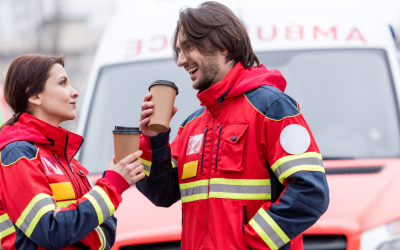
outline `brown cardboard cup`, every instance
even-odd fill
[[[142,132],[136,127],[127,127],[115,126],[115,130],[113,130],[114,143],[115,163],[116,164],[130,154],[131,154],[139,150],[140,142],[140,136]]]
[[[149,116],[150,120],[149,125],[148,124],[149,129],[158,133],[162,133],[168,131],[173,109],[175,98],[178,93],[178,89],[174,83],[169,81],[162,80],[158,80],[150,85],[149,90],[152,95],[151,102],[155,103],[154,104],[153,109],[153,113]]]

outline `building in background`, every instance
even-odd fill
[[[64,54],[66,59],[66,63],[65,67],[72,85],[80,92],[82,92],[85,79],[90,70],[96,48],[104,29],[112,15],[121,8],[127,4],[131,3],[133,0],[87,0],[83,1],[73,0],[0,0],[0,82],[4,79],[8,68],[11,62],[17,57],[23,54],[31,53],[54,54]],[[68,122],[62,125],[73,132],[75,129],[75,122]]]

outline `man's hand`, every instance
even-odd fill
[[[108,167],[108,170],[110,170],[114,171],[118,173],[127,180],[127,182],[131,185],[135,184],[138,181],[144,178],[145,174],[141,172],[144,168],[142,164],[142,161],[138,158],[142,155],[142,151],[138,151],[129,155],[116,164],[114,162],[114,156],[110,159]]]
[[[140,118],[140,123],[139,127],[143,134],[143,135],[151,137],[157,136],[159,133],[156,132],[149,129],[148,127],[149,121],[150,123],[149,115],[153,113],[153,109],[154,103],[150,102],[151,96],[152,97],[151,93],[148,93],[144,98],[143,102],[141,106],[141,110],[142,110]],[[171,120],[174,115],[175,115],[178,110],[179,109],[175,106],[174,105]]]

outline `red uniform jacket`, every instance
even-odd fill
[[[110,249],[115,242],[116,220],[113,214],[122,200],[121,195],[129,186],[126,180],[116,172],[112,171],[105,172],[105,176],[97,181],[96,185],[92,189],[86,177],[88,172],[74,157],[83,142],[83,138],[59,127],[55,127],[40,120],[24,112],[14,126],[5,126],[0,133],[1,164],[0,169],[0,240],[3,250],[15,249],[19,250],[56,249]],[[55,207],[52,196],[56,199],[58,207],[63,208],[53,217]]]
[[[299,109],[297,102],[283,92],[287,84],[280,72],[275,70],[268,70],[264,67],[245,69],[239,62],[221,82],[198,94],[203,106],[187,118],[179,129],[178,134],[170,147],[168,143],[169,131],[152,138],[144,136],[141,142],[144,153],[142,156],[147,176],[136,184],[139,190],[158,206],[169,206],[180,199],[182,203],[183,220],[182,229],[182,249],[287,249],[296,250],[303,249],[301,233],[315,223],[326,210],[329,202],[329,194],[321,156],[312,134]]]

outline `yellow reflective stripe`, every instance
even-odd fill
[[[77,202],[77,200],[71,200],[67,201],[60,201],[55,203],[57,203],[57,207],[61,208],[65,208],[67,207],[71,204],[73,204]]]
[[[10,165],[14,164],[20,160],[20,159],[25,158],[30,161],[35,160],[37,158],[39,150],[39,148],[37,148],[37,151],[35,157],[31,159],[29,159],[25,156],[23,156],[19,158],[15,161],[9,164],[5,165],[3,165],[2,163],[0,164],[4,167],[12,166]],[[0,158],[1,160],[1,155],[2,151],[0,151]]]
[[[173,169],[174,168],[176,168],[177,167],[175,163],[172,161],[171,161]]]
[[[266,221],[273,229],[285,243],[285,244],[291,240],[289,238],[277,224],[264,209],[261,208],[258,212]]]
[[[264,241],[269,247],[272,250],[277,250],[278,248],[265,232],[262,229],[257,223],[256,221],[252,219],[249,223],[256,232]]]
[[[181,201],[182,203],[195,201],[200,200],[207,199],[207,193],[203,193],[201,194],[197,194],[185,197],[181,197]]]
[[[271,184],[270,179],[232,179],[218,178],[214,178],[210,180],[210,184],[218,184],[237,185],[258,186],[263,185],[269,185]]]
[[[274,171],[281,165],[286,162],[302,158],[307,158],[314,157],[318,158],[322,160],[322,158],[321,154],[314,152],[308,152],[306,153],[305,153],[297,155],[291,155],[283,157],[277,160],[271,167],[272,171]]]
[[[198,180],[200,181],[196,181],[188,183],[183,184],[179,184],[179,186],[181,190],[183,189],[192,188],[205,185],[209,186],[208,185],[208,180]]]
[[[34,197],[22,213],[15,224],[23,232],[24,232],[27,237],[30,237],[34,229],[42,216],[47,212],[55,210],[55,205],[50,196],[46,194],[40,193]]]
[[[100,245],[99,250],[104,250],[106,246],[106,238],[103,231],[101,227],[96,227],[95,229],[99,237],[101,243],[101,247]]]
[[[98,217],[99,222],[99,226],[101,224],[115,212],[115,208],[110,199],[103,189],[97,186],[96,186],[86,194],[83,197],[87,198],[94,208]]]
[[[0,240],[5,237],[15,232],[15,228],[13,223],[12,222],[9,218],[8,214],[6,213],[0,216]]]
[[[143,169],[141,172],[142,172],[147,176],[149,177],[150,174],[151,173]]]
[[[218,192],[214,192],[210,191],[209,196],[209,198],[219,198],[232,199],[251,200],[269,200],[271,199],[271,195],[270,193],[258,194],[249,194],[243,193],[245,194],[235,193],[230,193]]]
[[[150,167],[151,167],[152,163],[152,162],[139,157],[139,158],[142,162],[143,163]]]
[[[9,217],[7,213],[6,213],[0,216],[0,223],[1,223],[9,219]]]
[[[325,169],[323,167],[316,165],[301,165],[299,166],[290,168],[279,176],[279,181],[282,183],[288,177],[294,173],[301,171],[314,171],[321,172],[325,173]]]

